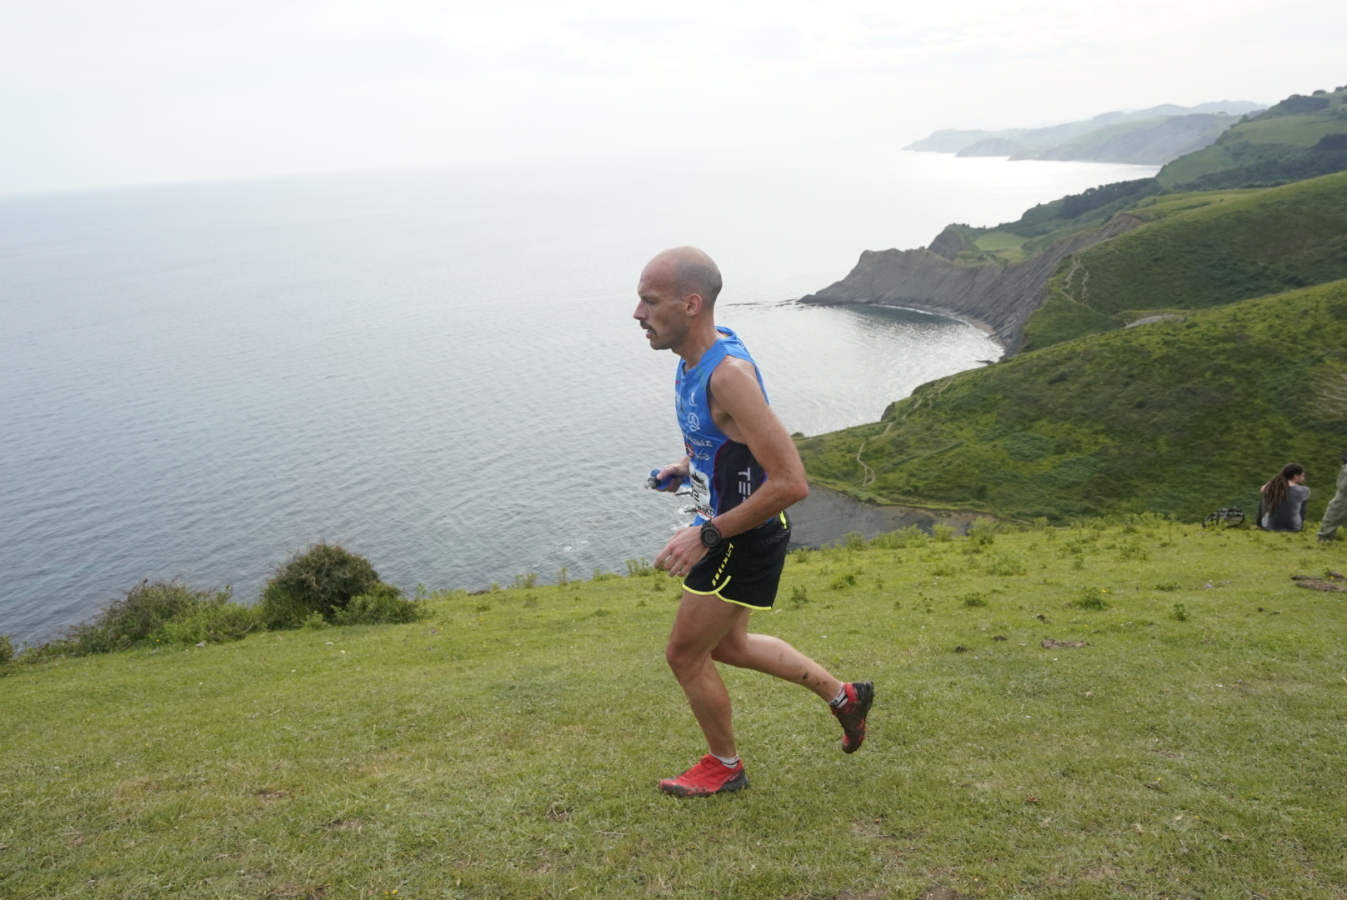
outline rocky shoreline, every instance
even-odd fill
[[[849,534],[856,533],[867,539],[889,532],[913,526],[930,533],[936,525],[944,524],[953,527],[958,534],[965,534],[973,521],[982,516],[967,511],[939,510],[868,503],[823,486],[811,485],[809,496],[790,508],[791,534],[790,548],[829,546],[844,543]]]
[[[1070,236],[1030,259],[1016,263],[987,262],[973,266],[955,261],[962,245],[953,229],[947,229],[926,249],[864,251],[852,271],[840,281],[799,299],[799,303],[827,305],[871,304],[897,306],[958,318],[987,329],[1010,357],[1022,347],[1024,322],[1043,302],[1047,282],[1065,257],[1137,227],[1141,221],[1121,214],[1100,227]]]

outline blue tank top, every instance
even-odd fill
[[[685,369],[685,362],[679,361],[675,379],[676,410],[690,464],[690,483],[697,524],[732,509],[750,496],[766,479],[766,473],[745,444],[733,441],[714,424],[710,407],[709,380],[716,367],[729,355],[752,363],[759,385],[767,398],[761,375],[747,349],[734,332],[727,328],[717,327],[722,336],[691,369]]]

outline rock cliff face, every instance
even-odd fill
[[[988,327],[1010,356],[1022,345],[1024,323],[1043,301],[1047,281],[1065,257],[1122,233],[1140,224],[1136,218],[1119,214],[1098,229],[1070,236],[1029,260],[1017,263],[959,264],[935,252],[950,253],[952,236],[942,232],[931,249],[864,251],[855,267],[845,278],[824,289],[799,299],[803,303],[830,305],[867,304],[894,305],[974,320]]]

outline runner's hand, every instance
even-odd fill
[[[685,576],[695,564],[706,555],[708,549],[701,543],[700,528],[696,526],[690,526],[676,531],[655,560],[655,567],[666,570],[671,576]]]
[[[655,477],[657,482],[664,482],[665,478],[670,480],[662,487],[657,487],[658,490],[666,492],[677,492],[682,485],[686,482],[688,475],[686,460],[684,462],[665,466],[660,469]]]

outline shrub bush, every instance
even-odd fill
[[[210,596],[206,593],[196,591],[176,581],[151,583],[144,579],[140,584],[130,590],[124,600],[111,604],[95,622],[76,628],[75,638],[88,648],[88,652],[108,652],[127,648],[150,638],[168,622],[187,613]]]
[[[391,585],[380,583],[373,590],[353,597],[347,605],[334,614],[334,623],[340,625],[405,623],[415,621],[422,617],[422,606],[416,602],[403,597],[399,589]]]
[[[1070,606],[1080,609],[1097,611],[1107,609],[1109,604],[1105,601],[1104,597],[1107,593],[1107,589],[1100,589],[1096,592],[1092,589],[1084,589],[1078,597],[1070,602]]]
[[[988,574],[1000,576],[1015,576],[1027,574],[1027,569],[1024,563],[1016,558],[1004,556],[994,559],[987,569]]]
[[[314,612],[328,621],[334,621],[335,614],[347,606],[352,598],[372,591],[380,585],[377,573],[368,561],[335,545],[317,544],[281,565],[263,589],[261,607],[263,620],[268,628],[297,628]]]
[[[249,633],[263,628],[262,613],[258,607],[228,602],[228,591],[202,602],[189,612],[174,618],[164,624],[162,630],[166,642],[179,644],[220,643],[242,639]]]
[[[994,544],[996,532],[1000,529],[998,523],[991,519],[979,517],[970,525],[966,536],[973,545],[983,547]]]
[[[92,622],[79,625],[72,629],[64,641],[56,642],[63,652],[74,655],[84,655],[124,650],[150,639],[160,633],[167,623],[189,615],[201,605],[214,602],[222,603],[228,600],[228,589],[215,597],[208,592],[195,590],[177,581],[151,582],[144,580],[128,592],[125,598],[110,605]]]
[[[637,577],[650,574],[656,571],[653,567],[649,559],[644,558],[638,559],[626,559],[625,564],[629,577]],[[523,586],[531,588],[536,582],[536,575],[534,580]],[[516,587],[521,586],[516,582]]]
[[[13,646],[10,637],[5,634],[0,634],[0,667],[3,667],[13,660],[14,656]]]
[[[39,662],[65,656],[79,656],[120,651],[151,642],[192,642],[241,638],[260,621],[259,613],[229,601],[230,589],[214,593],[194,589],[177,581],[150,582],[145,580],[128,592],[125,598],[110,605],[94,620],[69,629],[64,637],[24,650],[24,662]],[[224,622],[235,623],[226,628]]]

